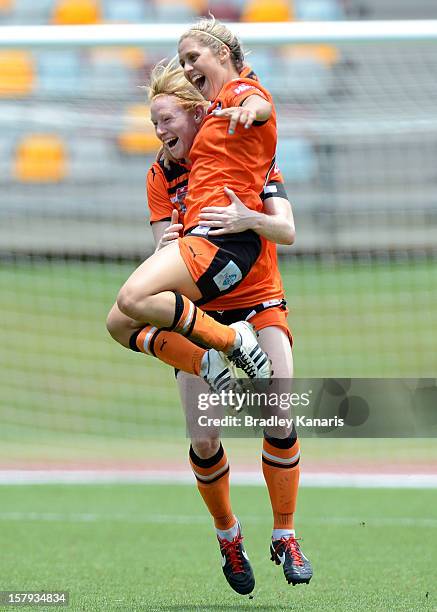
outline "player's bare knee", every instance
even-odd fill
[[[112,338],[116,340],[117,328],[116,321],[113,312],[112,308],[108,315],[106,321],[106,328]]]
[[[144,304],[145,296],[140,293],[135,286],[126,285],[121,288],[117,297],[117,305],[121,312],[132,319],[141,319],[144,311]]]
[[[111,311],[107,318],[106,322],[106,326],[107,330],[112,338],[117,342],[123,346],[128,347],[128,343],[126,343],[126,335],[128,331],[125,326],[121,325],[119,318],[115,316]]]
[[[191,441],[193,449],[197,456],[203,459],[207,459],[215,455],[218,451],[220,447],[220,439],[217,437],[208,437],[210,438],[194,439]]]

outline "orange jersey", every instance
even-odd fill
[[[274,161],[277,140],[276,123],[276,115],[271,95],[253,78],[241,77],[225,84],[210,108],[193,143],[189,156],[192,166],[189,182],[189,192],[186,199],[185,231],[198,224],[201,208],[208,206],[227,206],[229,202],[223,190],[224,186],[231,186],[239,198],[250,208],[258,211],[263,210],[259,195]],[[270,118],[264,122],[256,122],[247,130],[242,124],[238,124],[233,135],[228,133],[229,119],[224,117],[217,117],[211,113],[215,110],[239,106],[249,97],[255,94],[262,97],[272,104],[273,109]]]
[[[201,307],[206,310],[228,310],[249,307],[265,301],[283,298],[284,294],[282,283],[277,264],[276,244],[261,237],[262,247],[261,252],[255,264],[245,278],[235,290],[212,300]],[[170,221],[173,209],[179,210],[179,223],[185,224],[186,209],[185,204],[188,186],[189,169],[184,165],[171,162],[170,169],[165,168],[164,163],[160,160],[152,165],[147,175],[147,186],[148,204],[150,212],[150,222]],[[268,197],[276,195],[287,198],[283,186],[283,178],[275,164],[268,179],[268,183],[258,198],[261,202]]]

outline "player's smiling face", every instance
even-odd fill
[[[151,120],[155,128],[156,135],[163,144],[164,148],[169,151],[172,157],[177,160],[187,159],[194,139],[197,133],[204,114],[203,109],[199,106],[193,111],[187,110],[183,108],[177,98],[171,95],[159,95],[151,102]]]
[[[223,86],[229,80],[229,63],[227,60],[228,53],[224,44],[222,48],[221,54],[217,54],[210,48],[194,38],[187,37],[180,42],[178,50],[180,63],[184,71],[185,76],[200,92],[205,99],[212,101],[216,98]]]

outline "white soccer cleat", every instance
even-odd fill
[[[209,349],[203,358],[201,366],[201,376],[209,385],[212,391],[219,393],[222,391],[228,391],[234,387],[236,375],[234,367],[229,360],[223,353],[213,349]]]
[[[272,373],[271,362],[267,355],[261,348],[258,342],[256,333],[252,325],[246,321],[240,321],[229,325],[237,332],[236,345],[233,350],[228,356],[229,360],[244,371],[249,378],[256,378],[267,379],[271,377]]]

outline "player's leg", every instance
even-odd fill
[[[178,243],[176,242],[153,254],[134,271],[118,293],[117,304],[122,313],[136,320],[146,321],[158,328],[167,328],[217,350],[228,352],[233,348],[237,333],[230,327],[221,325],[200,311],[192,302],[199,300],[202,296],[191,275],[180,253]]]
[[[113,339],[126,348],[156,357],[175,368],[202,377],[210,386],[213,390],[219,392],[227,389],[231,386],[234,373],[227,359],[213,348],[208,350],[198,346],[183,336],[174,332],[159,329],[146,323],[135,320],[122,313],[115,303],[108,314],[106,325],[109,332]]]
[[[143,328],[146,324],[145,322],[138,321],[122,313],[118,307],[116,302],[112,307],[108,314],[106,322],[106,327],[109,333],[114,340],[126,348],[130,348],[130,340],[133,333],[138,331]]]
[[[237,592],[241,594],[248,594],[253,590],[255,582],[252,570],[243,545],[243,538],[240,525],[232,510],[230,497],[229,474],[229,465],[227,457],[219,437],[220,433],[218,427],[198,426],[197,421],[199,414],[196,401],[199,392],[208,392],[208,387],[189,375],[179,371],[177,377],[179,390],[186,417],[187,427],[191,440],[189,455],[190,464],[196,479],[198,489],[213,519],[222,557],[222,570],[230,586]]]
[[[272,541],[270,550],[272,560],[283,565],[284,574],[289,583],[309,582],[312,576],[312,569],[308,559],[304,556],[296,539],[294,520],[298,492],[300,471],[299,467],[300,455],[299,441],[294,426],[292,429],[280,428],[269,428],[264,433],[262,456],[262,469],[269,493],[273,515]],[[290,335],[286,327],[270,326],[259,331],[260,344],[269,355],[272,361],[275,378],[280,380],[277,392],[281,391],[280,386],[284,380],[284,391],[290,391],[290,384],[293,374],[293,361]]]
[[[135,270],[120,290],[117,300],[118,307],[122,313],[134,320],[147,321],[153,326],[159,329],[163,328],[174,331],[206,346],[223,352],[233,359],[241,359],[246,372],[253,377],[270,377],[270,366],[267,358],[260,349],[256,337],[249,326],[244,322],[229,326],[219,323],[196,306],[192,300],[199,300],[202,296],[184,259],[179,248],[178,241],[155,253]],[[219,250],[205,240],[205,252],[211,247],[211,253],[206,260]]]

